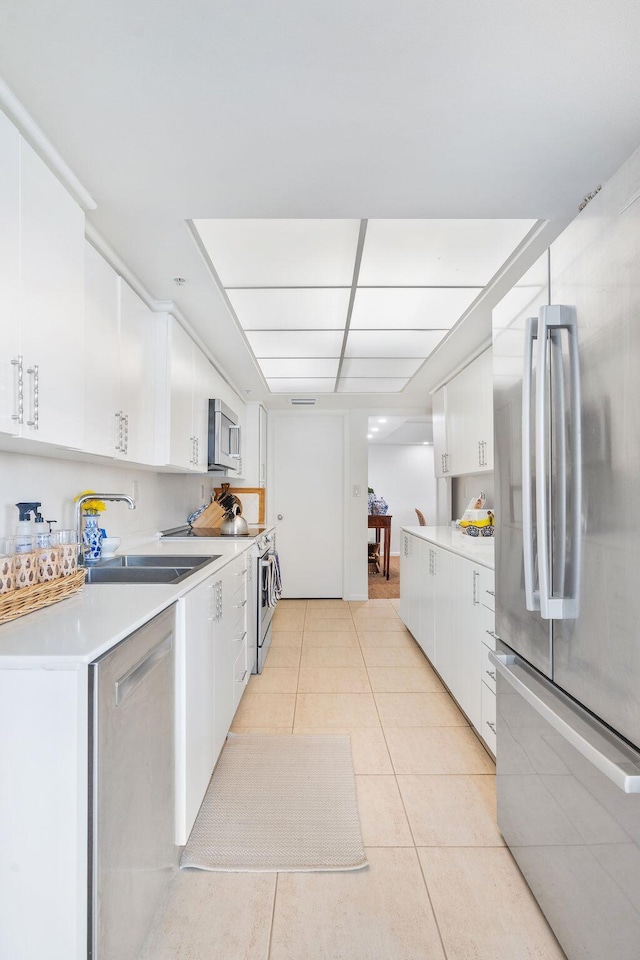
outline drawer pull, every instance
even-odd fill
[[[247,675],[248,671],[247,672],[246,668],[241,678],[237,679],[237,681],[235,682],[242,683],[243,683]]]
[[[491,590],[486,590],[485,592],[490,595],[490,596],[495,597],[495,591]]]
[[[490,728],[492,732],[496,735],[496,728],[494,723],[490,721],[486,721],[486,725]]]
[[[495,640],[499,639],[498,638],[495,632],[487,629],[485,632]]]
[[[494,681],[496,681],[496,675],[494,671],[486,670],[485,669],[485,673]]]

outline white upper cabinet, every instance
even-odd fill
[[[249,487],[266,487],[267,418],[266,410],[262,405],[256,402],[251,402],[244,405],[244,425],[241,444],[243,476]]]
[[[433,417],[435,468],[435,476],[474,474],[493,470],[493,393],[492,352],[489,348],[433,395]]]
[[[208,465],[208,439],[209,399],[213,397],[214,381],[215,372],[209,360],[194,343],[193,368],[192,423],[192,429],[195,442],[194,468],[199,472],[206,472]]]
[[[168,396],[168,449],[165,456],[166,464],[186,471],[207,472],[208,414],[208,401],[215,396],[215,371],[204,354],[174,318],[169,318],[166,332]]]
[[[160,336],[164,315],[153,313],[125,281],[119,278],[120,295],[119,336],[120,362],[120,394],[121,437],[119,456],[130,461],[145,464],[153,464],[158,462],[156,450],[157,402],[160,385],[158,381],[158,356]]]
[[[195,457],[195,448],[193,426],[193,393],[194,389],[193,366],[194,343],[188,335],[172,317],[168,329],[169,345],[168,357],[169,377],[169,447],[168,462],[172,465],[193,470]]]
[[[20,352],[20,280],[19,264],[20,166],[19,133],[0,111],[0,281],[2,292],[1,305],[0,336],[0,432],[11,434],[19,432],[18,385],[18,359]]]
[[[84,423],[84,447],[86,451],[105,456],[117,456],[120,450],[119,343],[119,277],[113,269],[89,243],[85,242],[85,328],[83,369],[84,373]]]
[[[0,347],[0,429],[15,436],[72,448],[82,446],[83,422],[82,373],[79,366],[83,340],[84,213],[58,180],[4,116],[0,114],[0,271],[3,287],[2,343]]]
[[[435,477],[443,477],[448,475],[448,458],[446,408],[446,387],[442,387],[433,394],[432,403],[432,413]]]
[[[149,465],[157,464],[156,447],[156,405],[158,401],[157,356],[159,329],[164,315],[154,314],[91,245],[85,242],[85,295],[84,328],[84,436],[83,449],[88,452]]]

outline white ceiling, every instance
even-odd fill
[[[250,0],[242,4],[178,3],[172,0],[118,0],[101,4],[72,0],[53,5],[42,0],[3,0],[0,36],[0,73],[98,203],[88,218],[157,300],[174,300],[243,395],[269,398],[258,368],[185,223],[192,219],[339,220],[345,230],[335,238],[336,264],[324,264],[321,284],[351,284],[340,272],[340,252],[353,238],[359,220],[501,219],[550,220],[549,226],[471,311],[398,397],[390,395],[386,406],[425,408],[428,389],[467,353],[488,339],[491,306],[576,211],[581,198],[617,168],[640,140],[640,56],[640,5],[634,0],[543,0],[533,3],[412,0],[397,4],[329,0],[313,5],[284,0],[272,5]],[[325,396],[323,403],[371,405],[371,396]],[[408,269],[412,260],[405,250],[399,265]],[[188,278],[185,286],[175,287],[175,276]]]

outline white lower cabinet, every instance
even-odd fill
[[[491,686],[491,676],[483,671],[492,670],[487,651],[495,647],[493,601],[494,575],[491,569],[460,556],[445,548],[403,531],[402,535],[400,615],[471,723],[495,754],[495,693]]]
[[[481,736],[493,754],[496,755],[496,694],[482,681],[481,686]]]
[[[435,604],[436,592],[435,587],[436,565],[436,547],[422,540],[419,545],[420,559],[419,584],[419,607],[420,627],[418,641],[425,654],[431,662],[435,662]]]
[[[400,578],[405,587],[401,593],[399,614],[406,627],[419,643],[420,624],[420,542],[418,538],[403,532],[401,541]]]
[[[451,682],[455,675],[457,667],[457,647],[454,626],[455,603],[454,554],[436,546],[435,551],[435,599],[434,603],[435,615],[434,629],[435,637],[435,656],[434,665],[447,684],[451,687]]]
[[[248,552],[233,561],[188,593],[179,603],[178,632],[176,734],[176,842],[180,845],[186,843],[247,682],[247,578],[252,555]]]
[[[177,843],[181,845],[185,843],[203,798],[216,760],[214,728],[215,679],[214,666],[214,652],[217,579],[214,575],[187,594],[179,603],[176,678],[178,708],[176,712],[177,729],[176,770],[177,785],[176,808],[176,823]]]

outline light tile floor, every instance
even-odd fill
[[[350,733],[363,835],[369,861],[366,870],[343,873],[234,874],[182,871],[176,876],[145,949],[144,960],[563,960],[564,956],[501,838],[496,824],[494,765],[397,615],[398,601],[382,599],[349,604],[339,600],[282,601],[275,612],[273,643],[263,675],[252,677],[234,720],[234,732],[293,734]]]

